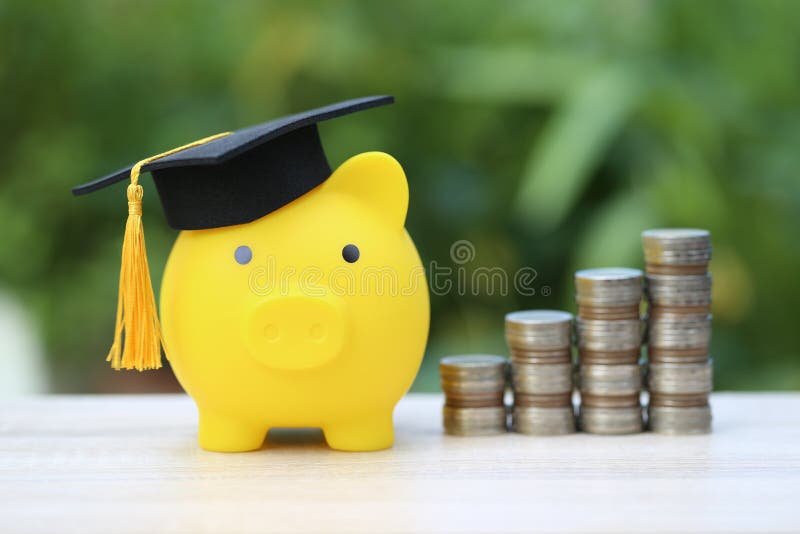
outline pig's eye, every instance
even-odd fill
[[[349,263],[355,263],[359,258],[360,252],[357,246],[352,244],[348,244],[342,248],[342,256],[345,261]]]
[[[243,245],[236,248],[234,254],[235,261],[240,264],[244,265],[250,262],[252,258],[252,250],[247,245]]]

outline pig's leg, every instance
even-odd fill
[[[222,416],[206,410],[200,409],[199,428],[199,443],[202,448],[210,451],[223,452],[241,452],[259,449],[262,445],[267,433],[267,427],[248,421],[239,420],[226,416]]]
[[[333,421],[323,426],[323,431],[327,442],[331,448],[346,451],[368,451],[385,449],[392,446],[394,436],[392,418],[393,409],[389,408],[383,412],[357,416],[353,418]]]

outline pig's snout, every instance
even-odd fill
[[[341,299],[329,297],[289,296],[271,299],[259,304],[251,315],[245,338],[253,357],[262,364],[281,369],[306,369],[322,365],[337,356],[341,351],[346,335],[346,317]]]

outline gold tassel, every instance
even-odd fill
[[[147,259],[142,220],[142,205],[143,189],[138,183],[141,167],[157,159],[197,146],[231,134],[225,132],[196,141],[143,160],[134,165],[130,174],[130,184],[127,189],[128,213],[123,243],[114,341],[106,359],[114,369],[135,369],[139,371],[161,368],[161,347],[166,351],[161,329]]]

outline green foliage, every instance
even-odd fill
[[[533,267],[538,271],[536,296],[471,294],[433,297],[430,353],[417,387],[436,387],[435,360],[449,352],[503,351],[502,315],[523,306],[571,308],[571,272],[576,268],[605,265],[641,266],[639,231],[655,226],[697,226],[711,229],[715,247],[714,348],[718,387],[723,389],[800,388],[796,302],[800,299],[800,242],[794,237],[800,222],[800,156],[800,32],[800,3],[788,1],[421,2],[229,2],[166,0],[160,2],[10,1],[0,4],[0,138],[0,285],[20,296],[39,320],[50,355],[56,386],[63,390],[98,390],[97,375],[111,337],[121,236],[126,212],[123,187],[74,200],[68,188],[151,154],[206,135],[353,96],[387,92],[399,97],[394,109],[353,116],[322,126],[332,165],[357,152],[376,149],[396,154],[410,175],[411,203],[408,224],[424,259],[450,265],[450,243],[463,238],[475,243],[478,255],[470,266]],[[146,180],[145,220],[151,264],[157,281],[175,233],[165,226],[150,180]]]

